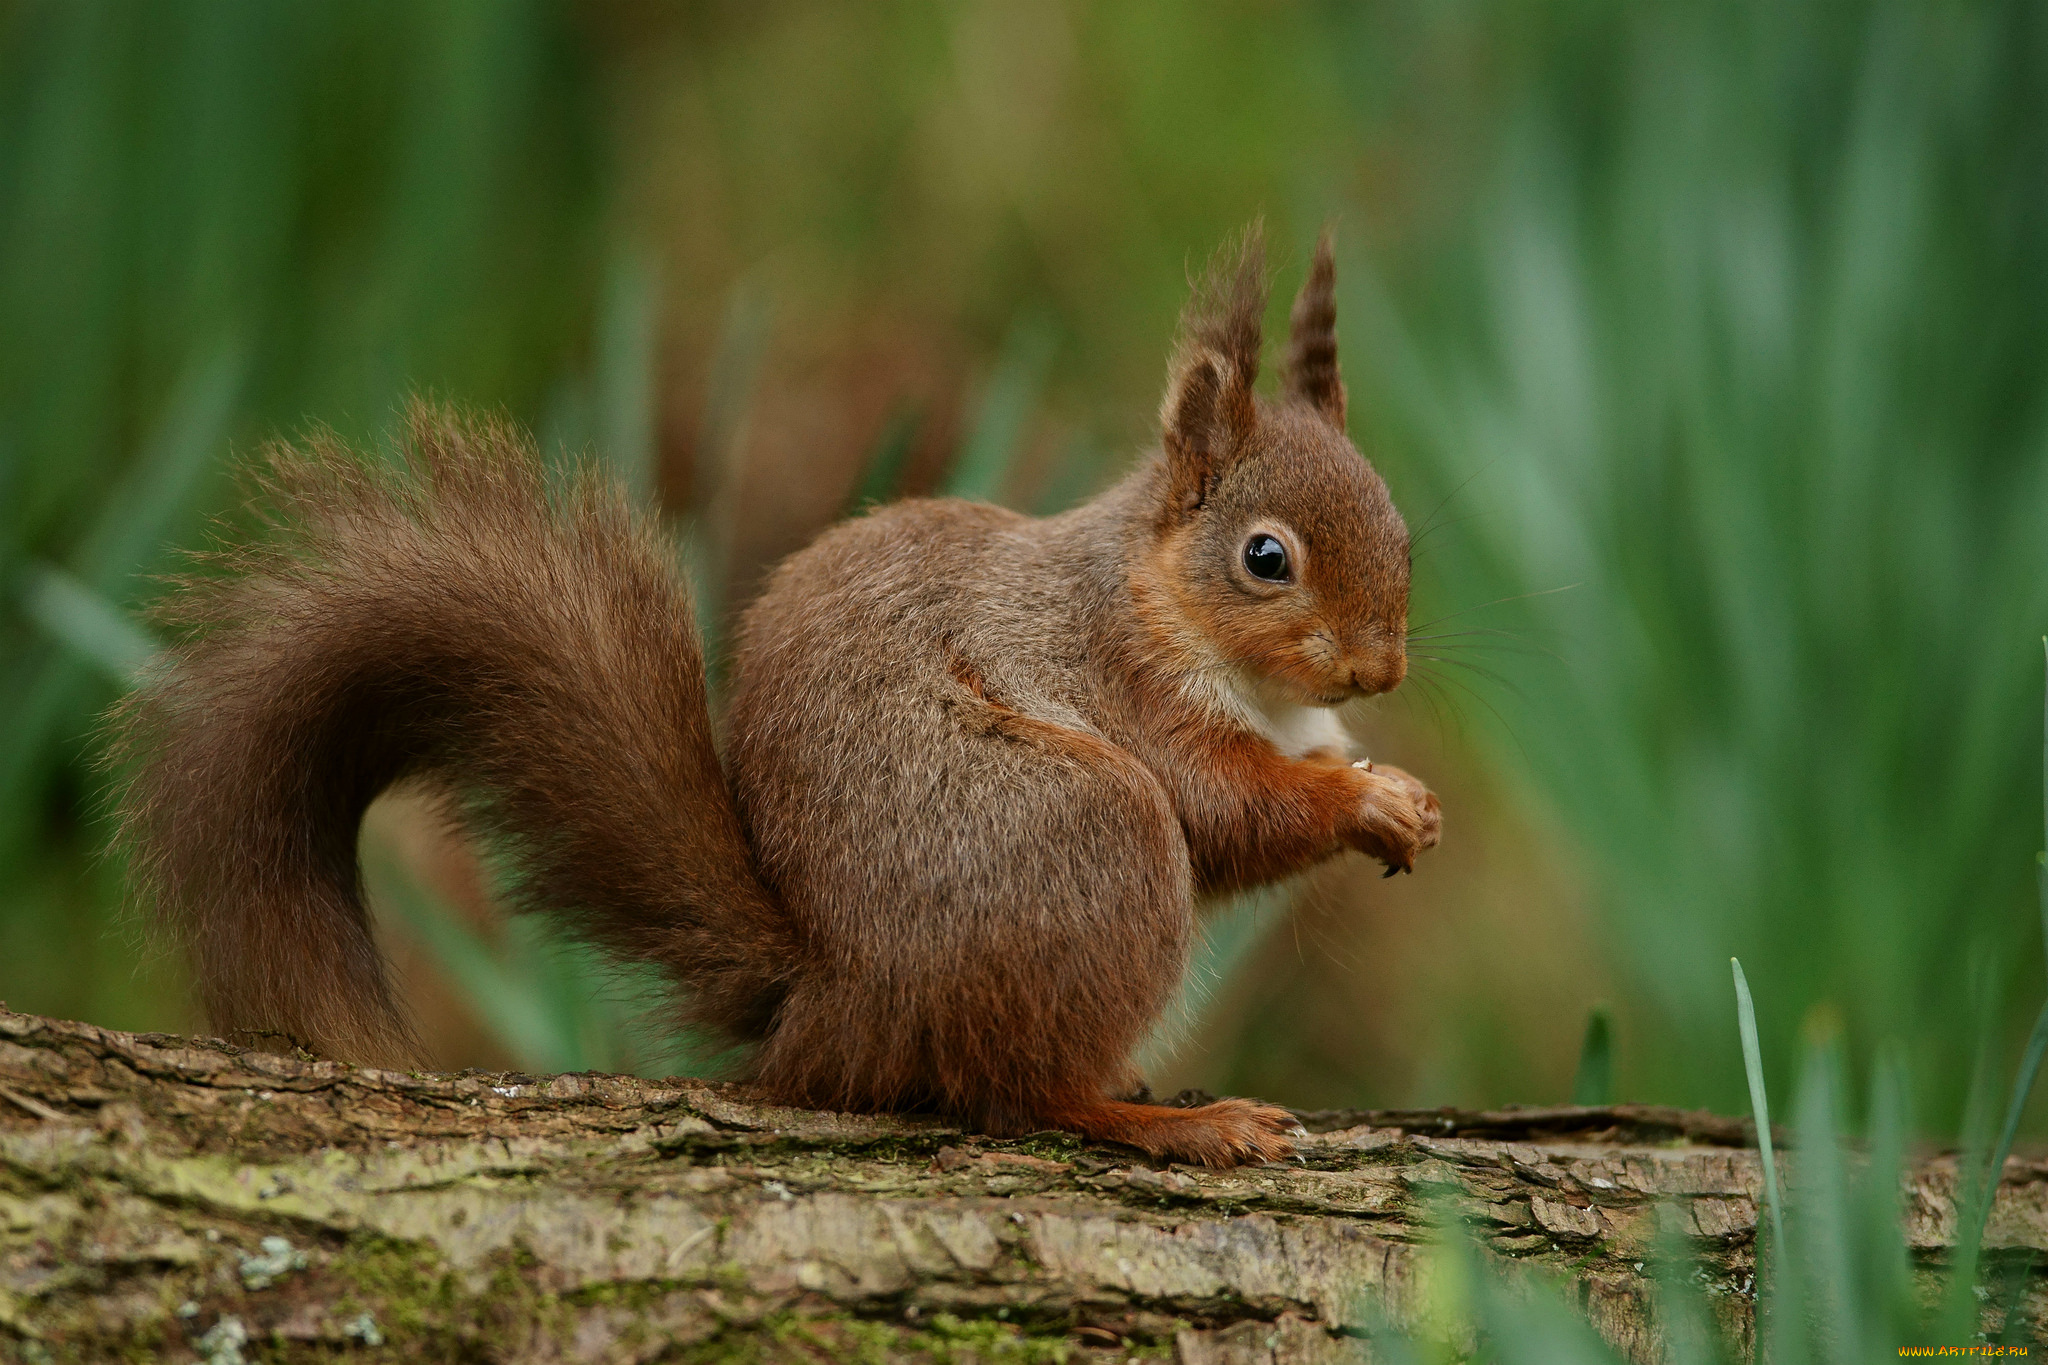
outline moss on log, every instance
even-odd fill
[[[1673,1232],[1692,1247],[1722,1324],[1745,1341],[1751,1334],[1758,1164],[1737,1121],[1656,1108],[1309,1114],[1300,1161],[1222,1172],[1152,1165],[1134,1153],[1049,1134],[1009,1142],[980,1139],[934,1119],[848,1117],[762,1105],[726,1084],[594,1075],[400,1074],[0,1012],[1,1348],[20,1360],[820,1360],[1370,1360],[1367,1325],[1412,1326],[1427,1309],[1437,1268],[1428,1225],[1449,1210],[1471,1219],[1494,1264],[1520,1263],[1571,1280],[1598,1328],[1637,1360],[1659,1353],[1645,1262]],[[1990,1227],[1995,1254],[2048,1249],[2048,1165],[2017,1159],[2008,1166]],[[1909,1173],[1908,1236],[1926,1275],[1935,1275],[1953,1233],[1954,1162],[1935,1156]],[[2025,1304],[2038,1325],[2048,1304],[2037,1281]]]

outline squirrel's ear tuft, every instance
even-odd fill
[[[1292,307],[1288,356],[1283,376],[1283,390],[1288,397],[1308,403],[1341,431],[1345,426],[1347,397],[1338,366],[1335,326],[1334,265],[1331,229],[1325,228],[1317,243],[1309,273]]]
[[[1175,508],[1185,512],[1201,505],[1218,480],[1249,445],[1257,424],[1254,388],[1259,371],[1266,289],[1262,225],[1256,222],[1217,252],[1186,311],[1160,416]]]

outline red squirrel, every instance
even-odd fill
[[[118,832],[139,886],[190,955],[211,1020],[231,1038],[279,1037],[333,1058],[404,1066],[420,1052],[384,970],[361,896],[356,843],[365,806],[394,783],[422,785],[505,860],[510,905],[547,915],[623,958],[657,964],[678,984],[682,1018],[745,1047],[746,1075],[768,1097],[845,1111],[940,1110],[995,1136],[1054,1128],[1218,1167],[1289,1154],[1287,1112],[1239,1098],[1184,1109],[1116,1098],[1141,1087],[1129,1059],[1181,981],[1202,899],[1276,880],[1351,848],[1404,870],[1439,838],[1438,800],[1407,773],[1351,760],[1331,706],[1396,687],[1406,671],[1409,536],[1382,480],[1347,438],[1327,233],[1294,306],[1280,397],[1257,395],[1266,276],[1256,231],[1222,253],[1185,313],[1161,414],[1161,447],[1099,498],[1044,520],[959,500],[905,500],[837,525],[779,566],[741,621],[721,763],[689,592],[652,524],[596,471],[551,480],[530,440],[499,421],[416,404],[398,469],[355,455],[327,436],[272,451],[257,476],[274,535],[217,553],[159,609],[180,639],[117,717],[116,753],[131,769]]]

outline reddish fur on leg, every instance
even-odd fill
[[[1094,1139],[1134,1146],[1151,1155],[1217,1168],[1285,1158],[1295,1150],[1287,1135],[1299,1125],[1286,1110],[1244,1099],[1226,1099],[1189,1109],[1089,1098],[1069,1101],[1049,1107],[1042,1116],[1057,1127]]]

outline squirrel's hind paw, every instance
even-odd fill
[[[1226,1099],[1187,1109],[1104,1100],[1068,1109],[1055,1116],[1059,1127],[1093,1138],[1137,1147],[1152,1155],[1217,1168],[1284,1159],[1295,1151],[1289,1135],[1301,1132],[1297,1119],[1286,1110],[1244,1099]]]
[[[1183,1112],[1201,1121],[1208,1131],[1195,1130],[1186,1135],[1191,1141],[1181,1153],[1170,1153],[1199,1164],[1222,1167],[1284,1159],[1295,1153],[1290,1135],[1304,1132],[1295,1117],[1284,1109],[1243,1099],[1228,1099]]]

